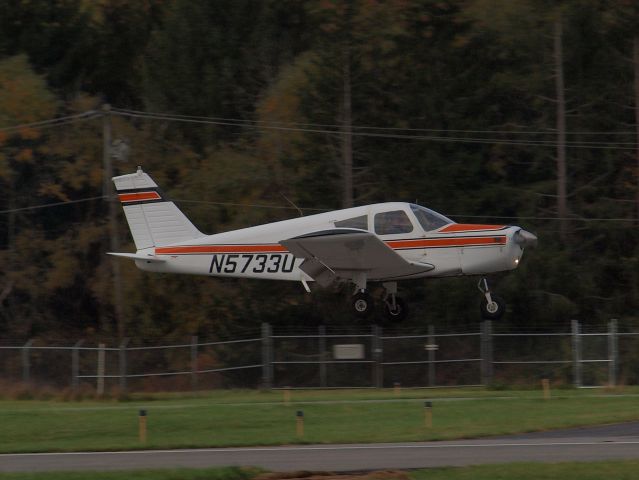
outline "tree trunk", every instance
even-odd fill
[[[558,15],[554,27],[554,47],[556,102],[557,100],[556,114],[557,144],[557,154],[556,158],[557,166],[557,215],[559,219],[559,232],[561,241],[565,243],[567,239],[568,231],[567,213],[568,215],[567,198],[566,175],[566,140],[564,79],[563,68],[562,36],[563,36],[561,15]]]
[[[350,55],[350,47],[345,45],[343,55],[343,90],[342,123],[341,127],[342,135],[342,149],[343,171],[343,193],[342,208],[349,208],[353,206],[353,170],[352,147],[352,113]]]
[[[636,161],[637,159],[636,179],[637,183],[636,198],[637,221],[639,222],[639,36],[635,36],[633,42],[633,56],[634,78],[634,89],[635,119],[636,141]]]

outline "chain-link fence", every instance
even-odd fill
[[[116,388],[123,391],[191,390],[221,388],[382,388],[400,385],[407,387],[431,387],[538,383],[540,379],[548,379],[554,383],[581,387],[626,384],[639,384],[639,331],[618,331],[617,320],[611,320],[605,329],[584,328],[574,320],[569,331],[559,332],[500,330],[498,324],[487,321],[469,331],[440,331],[431,326],[411,330],[387,329],[377,326],[342,329],[323,326],[313,329],[273,328],[265,323],[259,332],[228,340],[206,341],[193,337],[182,343],[158,345],[138,345],[126,339],[118,345],[99,344],[91,346],[80,340],[67,346],[51,346],[34,339],[18,345],[0,345],[0,378],[5,384],[14,383],[75,389],[88,385],[101,394]]]

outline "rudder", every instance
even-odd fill
[[[122,204],[127,221],[137,250],[170,245],[204,236],[177,207],[174,203],[166,198],[151,177],[139,167],[136,173],[119,176],[113,178],[119,200]]]

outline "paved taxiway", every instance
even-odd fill
[[[378,444],[318,445],[279,447],[230,448],[121,452],[93,452],[26,454],[0,454],[0,472],[21,471],[75,470],[103,470],[182,467],[198,468],[233,465],[253,465],[276,471],[311,470],[345,471],[414,468],[528,461],[536,462],[587,461],[639,458],[639,421],[622,424],[532,433],[495,438],[439,442],[426,442]]]

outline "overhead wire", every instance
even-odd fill
[[[203,117],[138,111],[126,109],[112,108],[109,113],[126,117],[194,123],[255,128],[312,133],[343,135],[339,125],[268,121],[258,121],[211,117]],[[526,140],[522,141],[493,138],[446,137],[436,136],[374,133],[362,131],[356,131],[349,134],[357,136],[418,140],[426,140],[459,143],[473,143],[536,146],[556,146],[557,142],[542,140]],[[0,132],[12,132],[27,128],[48,128],[101,117],[103,113],[94,109],[78,114],[0,128]],[[362,126],[351,126],[353,130],[444,132],[448,133],[489,134],[515,135],[520,134],[555,134],[550,131],[469,130],[416,129],[410,128]],[[502,216],[448,215],[459,218],[490,218],[532,220],[547,220],[634,222],[636,219],[620,218],[573,218]],[[566,146],[586,148],[608,148],[622,150],[635,150],[635,142],[606,142],[580,141],[578,142],[566,142]],[[0,214],[54,207],[106,198],[102,196],[79,199],[12,209],[0,210]],[[180,199],[181,203],[199,203],[223,206],[233,206],[249,208],[294,209],[288,206],[203,201]],[[635,132],[617,131],[619,132],[567,132],[576,135],[631,135]],[[327,209],[311,208],[301,208],[307,211],[328,211]],[[317,127],[315,128],[298,128],[300,127]]]
[[[55,118],[39,121],[4,127],[0,127],[0,132],[10,133],[27,129],[42,129],[66,125],[80,121],[84,121],[96,118],[102,115],[98,111],[91,110],[79,114]]]
[[[160,119],[169,118],[218,121],[235,123],[238,125],[248,124],[263,125],[279,125],[302,126],[318,127],[339,129],[343,127],[342,125],[332,124],[323,124],[281,121],[273,120],[256,120],[184,115],[168,113],[148,112],[137,110],[117,108],[112,108],[112,112],[127,114],[145,115],[151,117],[156,117]],[[557,134],[556,130],[530,131],[531,130],[478,130],[444,129],[412,128],[402,127],[385,127],[356,125],[352,125],[348,128],[356,129],[390,131],[412,131],[452,133],[476,133],[499,134],[523,134],[540,135],[542,134],[553,135]],[[635,131],[567,131],[566,135],[636,135]]]
[[[34,210],[54,207],[72,204],[82,203],[106,198],[106,196],[98,196],[94,197],[89,197],[80,199],[63,201],[44,204],[31,206],[14,208],[10,209],[0,210],[0,214],[13,213],[24,211]]]
[[[269,123],[241,122],[234,119],[221,119],[202,117],[192,117],[168,114],[153,114],[142,112],[130,112],[114,109],[113,114],[126,117],[199,124],[225,126],[282,131],[334,135],[345,135],[343,131],[337,129],[337,126],[309,128],[294,126],[283,126],[276,123]],[[538,146],[555,147],[559,145],[557,141],[547,140],[523,140],[496,138],[466,137],[458,137],[369,132],[355,130],[345,134],[356,137],[362,137],[442,142],[449,143],[490,144],[521,146]],[[617,150],[635,150],[636,142],[569,141],[563,142],[567,147],[576,148],[606,149]],[[356,127],[360,129],[365,128],[381,129],[384,127]]]

